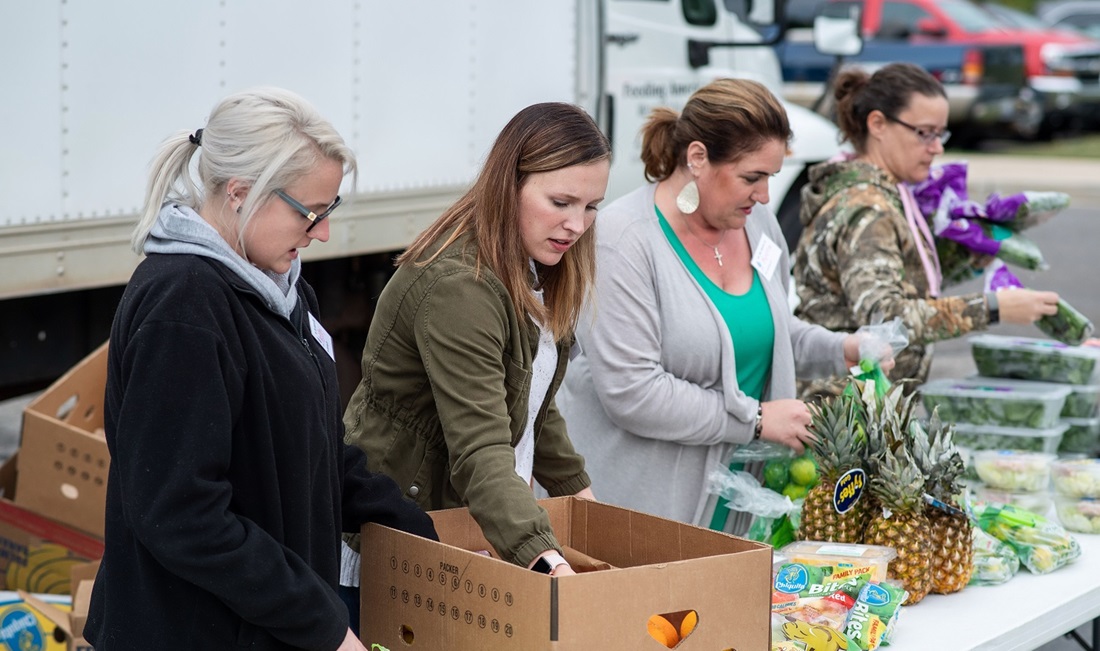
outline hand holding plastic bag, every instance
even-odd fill
[[[909,342],[907,329],[899,316],[887,322],[882,322],[880,317],[876,317],[873,324],[861,326],[855,334],[859,341],[859,363],[849,371],[856,379],[864,382],[873,381],[876,395],[883,396],[891,385],[885,373],[893,368],[895,355],[905,348]],[[850,392],[853,386],[850,382],[844,392]]]

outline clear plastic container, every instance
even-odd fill
[[[1059,453],[1081,453],[1092,456],[1100,449],[1100,417],[1079,419],[1075,418],[1068,418],[1061,420],[1067,427],[1058,449]]]
[[[1051,481],[1056,492],[1063,496],[1073,498],[1100,498],[1100,459],[1090,458],[1058,459],[1051,463]]]
[[[1040,491],[1046,489],[1049,483],[1051,464],[1057,458],[1054,454],[1027,452],[1012,450],[977,450],[972,453],[972,462],[979,476],[986,486],[1006,491]]]
[[[1069,385],[1072,391],[1067,397],[1061,413],[1062,418],[1091,418],[1097,416],[1097,408],[1100,401],[1100,384],[1092,384],[1090,385]]]
[[[969,338],[973,358],[980,374],[984,376],[1013,378],[1073,384],[1100,384],[1100,349],[1080,346],[1071,346],[1049,339],[981,334]]]
[[[1058,451],[1064,434],[1071,425],[1062,421],[1052,427],[1041,429],[1006,427],[991,425],[978,425],[956,422],[954,440],[957,445],[974,450],[1015,450],[1053,454]]]
[[[999,489],[984,485],[976,485],[971,488],[975,501],[1001,504],[1010,504],[1016,507],[1045,517],[1049,515],[1053,502],[1051,493],[1045,490],[1035,491],[1010,491]]]
[[[983,377],[974,377],[963,379],[939,379],[922,385],[919,390],[925,408],[930,415],[934,407],[938,408],[940,419],[950,422],[1039,429],[1050,428],[1056,424],[1070,390],[1067,386],[1058,384]]]
[[[1055,495],[1055,509],[1059,520],[1065,529],[1076,532],[1092,534],[1100,534],[1100,500],[1089,498],[1076,499],[1060,495]]]
[[[779,550],[788,563],[802,563],[815,566],[830,566],[837,568],[871,567],[873,572],[872,581],[882,581],[886,579],[888,564],[898,555],[892,547],[870,545],[813,541],[797,541],[788,544]]]

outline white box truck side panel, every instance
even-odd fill
[[[4,88],[5,98],[0,104],[0,124],[5,124],[0,167],[0,227],[48,221],[60,212],[60,194],[61,112],[59,71],[61,54],[61,24],[57,4],[32,0],[9,0],[0,4],[0,23],[6,26],[4,38],[0,40],[0,88]]]

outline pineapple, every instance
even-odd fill
[[[932,591],[938,594],[949,594],[963,589],[969,582],[973,569],[972,525],[966,514],[961,512],[954,513],[932,506],[925,506],[925,512],[931,524],[932,548],[937,551],[932,561]],[[934,409],[928,427],[927,444],[922,448],[927,451],[919,461],[928,477],[924,490],[940,502],[957,509],[962,508],[959,499],[964,490],[960,480],[966,468],[961,455],[953,442],[954,426],[940,420]]]
[[[817,440],[809,444],[818,464],[821,481],[807,493],[803,504],[798,534],[799,539],[832,542],[859,543],[866,520],[866,501],[861,497],[843,514],[838,512],[833,500],[837,482],[849,470],[861,467],[865,438],[856,421],[857,406],[855,397],[840,396],[823,400],[820,405],[811,405],[811,423],[809,428]],[[866,488],[860,483],[861,490]]]
[[[932,550],[930,544],[929,522],[924,512],[923,490],[926,479],[902,440],[886,446],[879,457],[877,475],[870,479],[869,490],[879,503],[879,509],[872,514],[864,533],[863,543],[893,547],[898,555],[889,565],[888,577],[898,580],[909,593],[907,604],[918,603],[931,589]],[[884,415],[890,417],[888,410]]]

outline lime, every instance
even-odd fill
[[[789,470],[791,482],[804,487],[808,487],[812,485],[817,481],[818,475],[816,466],[811,458],[801,457],[791,461]]]
[[[807,486],[794,484],[792,483],[784,487],[781,493],[793,500],[804,498],[809,490]]]
[[[789,482],[789,461],[785,459],[772,459],[767,462],[764,467],[763,472],[764,485],[768,488],[779,493]]]

